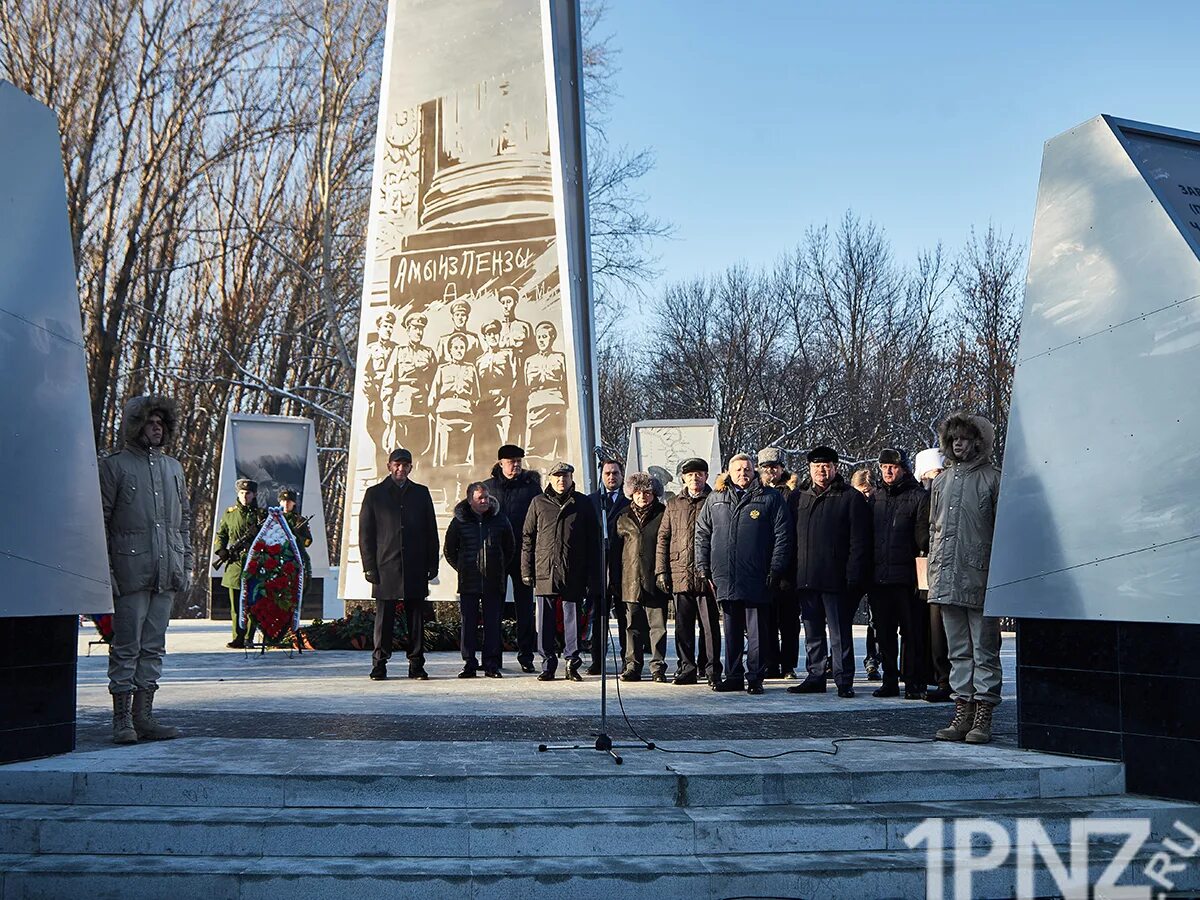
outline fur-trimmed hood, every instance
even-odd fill
[[[469,499],[463,499],[457,503],[454,509],[454,514],[455,518],[464,523],[469,523],[473,514]],[[489,519],[498,513],[500,508],[497,498],[489,494],[488,498],[489,502],[488,511],[484,514],[483,519]]]
[[[941,425],[938,432],[940,449],[946,460],[948,466],[961,462],[953,454],[951,433],[960,429],[976,433],[981,444],[980,460],[990,459],[995,443],[995,429],[991,422],[984,417],[960,411],[951,414]]]
[[[126,444],[136,444],[146,421],[152,412],[158,411],[162,416],[164,423],[164,446],[170,441],[175,432],[178,419],[178,406],[174,400],[160,395],[143,395],[130,398],[124,406],[122,418],[121,435]]]

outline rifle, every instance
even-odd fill
[[[249,532],[237,541],[223,549],[216,551],[216,559],[212,564],[213,570],[218,570],[226,566],[230,561],[243,555],[253,542],[258,533],[257,529]]]

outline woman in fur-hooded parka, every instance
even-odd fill
[[[944,422],[939,433],[940,447],[948,465],[933,482],[930,505],[930,546],[928,566],[929,602],[975,608],[984,607],[1001,471],[990,461],[994,443],[994,426],[984,417],[957,413]],[[974,452],[965,461],[953,455],[953,436],[961,431],[974,438]]]
[[[160,412],[164,425],[164,445],[168,444],[177,426],[177,408],[174,401],[161,396],[138,396],[125,403],[122,424],[123,449],[100,461],[99,476],[114,596],[122,596],[144,591],[161,592],[185,590],[192,574],[191,513],[181,464],[157,447],[145,448],[140,435],[151,413]]]

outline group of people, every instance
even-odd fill
[[[519,668],[532,674],[537,651],[541,682],[557,679],[560,659],[568,682],[602,673],[608,636],[602,624],[609,614],[618,622],[622,681],[667,681],[667,617],[674,603],[677,665],[670,681],[685,686],[704,678],[715,692],[760,695],[768,678],[794,678],[790,694],[824,693],[831,678],[840,698],[855,697],[852,623],[863,595],[869,602],[883,675],[875,696],[935,699],[946,692],[956,705],[952,720],[936,737],[979,744],[990,740],[992,710],[1000,701],[999,621],[982,615],[1000,472],[991,462],[993,427],[982,417],[956,413],[940,425],[940,448],[922,451],[915,476],[903,451],[887,448],[878,455],[879,478],[840,475],[837,451],[821,446],[807,452],[808,479],[788,475],[778,448],[735,455],[710,487],[707,461],[695,457],[679,465],[684,490],[669,499],[648,472],[625,475],[618,459],[603,461],[599,488],[589,496],[576,490],[573,465],[560,461],[547,472],[548,485],[523,465],[524,449],[511,443],[501,446],[490,479],[471,482],[443,536],[438,533],[429,490],[411,481],[412,453],[397,448],[388,459],[389,476],[366,491],[359,520],[364,572],[378,602],[372,679],[386,679],[395,604],[402,599],[409,626],[408,677],[426,680],[423,639],[425,599],[442,557],[457,572],[462,617],[462,677],[502,677],[501,613],[510,582],[514,596]],[[800,627],[804,630],[803,678],[798,677]],[[590,668],[583,670],[582,645],[590,647]],[[483,622],[482,660],[477,634]]]
[[[546,320],[534,325],[517,317],[518,290],[508,285],[496,293],[503,314],[470,330],[471,302],[460,298],[449,303],[451,329],[430,346],[424,344],[428,320],[426,313],[412,310],[400,318],[395,310],[387,310],[376,319],[376,339],[368,343],[363,387],[368,403],[366,418],[368,433],[376,448],[378,464],[389,448],[403,447],[438,466],[464,466],[473,464],[477,447],[508,443],[514,421],[528,423],[521,438],[531,453],[550,460],[563,452],[568,398],[565,354],[554,349],[558,336],[556,325]]]
[[[644,472],[625,477],[619,460],[603,461],[600,487],[590,496],[576,490],[573,465],[561,461],[548,470],[548,484],[525,466],[523,448],[504,443],[489,478],[471,483],[442,536],[428,489],[412,480],[413,454],[403,447],[389,454],[387,478],[367,489],[361,507],[359,543],[365,574],[377,603],[372,679],[386,679],[398,600],[408,621],[408,677],[426,680],[423,639],[427,591],[444,557],[457,574],[462,617],[463,679],[483,675],[502,678],[501,613],[510,582],[516,609],[519,666],[532,674],[535,651],[541,662],[540,681],[555,681],[560,659],[569,682],[602,672],[608,636],[602,624],[611,613],[618,622],[622,681],[667,681],[667,612],[673,601],[678,664],[671,681],[682,686],[705,680],[719,693],[762,694],[765,679],[796,675],[801,624],[805,635],[804,677],[786,689],[797,694],[825,692],[831,677],[840,697],[854,697],[853,615],[864,593],[869,599],[883,670],[880,696],[923,697],[942,645],[955,712],[938,739],[982,743],[990,740],[992,710],[1001,701],[1000,622],[982,614],[1000,477],[990,458],[995,434],[986,419],[957,413],[941,423],[939,449],[921,451],[915,476],[903,452],[887,448],[878,455],[879,481],[855,473],[847,484],[833,448],[817,447],[807,453],[808,481],[789,476],[775,447],[733,457],[711,487],[707,462],[691,458],[680,465],[681,493],[665,499],[661,483]],[[101,460],[99,476],[114,599],[113,635],[108,666],[115,743],[174,738],[179,730],[158,722],[153,711],[174,592],[188,589],[193,569],[190,510],[181,465],[162,450],[177,425],[176,404],[162,396],[133,397],[123,412],[123,448]],[[237,503],[225,511],[213,551],[225,553],[262,525],[253,482],[240,480]],[[289,521],[295,518],[295,496],[283,491],[279,498]],[[584,645],[590,646],[590,668],[581,673]],[[249,628],[231,643],[253,640],[253,624]],[[927,589],[919,589],[918,569],[927,570]]]

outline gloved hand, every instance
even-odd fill
[[[531,588],[534,584],[534,580],[531,578],[523,577],[522,580],[523,584]]]
[[[781,584],[782,578],[781,574],[776,572],[772,572],[768,574],[767,581],[767,585],[768,589],[773,591],[778,590]]]
[[[427,581],[435,581],[438,577],[438,569],[431,569],[427,574]]]
[[[671,581],[669,576],[665,574],[659,574],[656,579],[656,585],[661,592],[669,594],[671,593]]]
[[[371,584],[378,584],[378,573],[371,571],[365,571],[364,576],[367,582]]]

